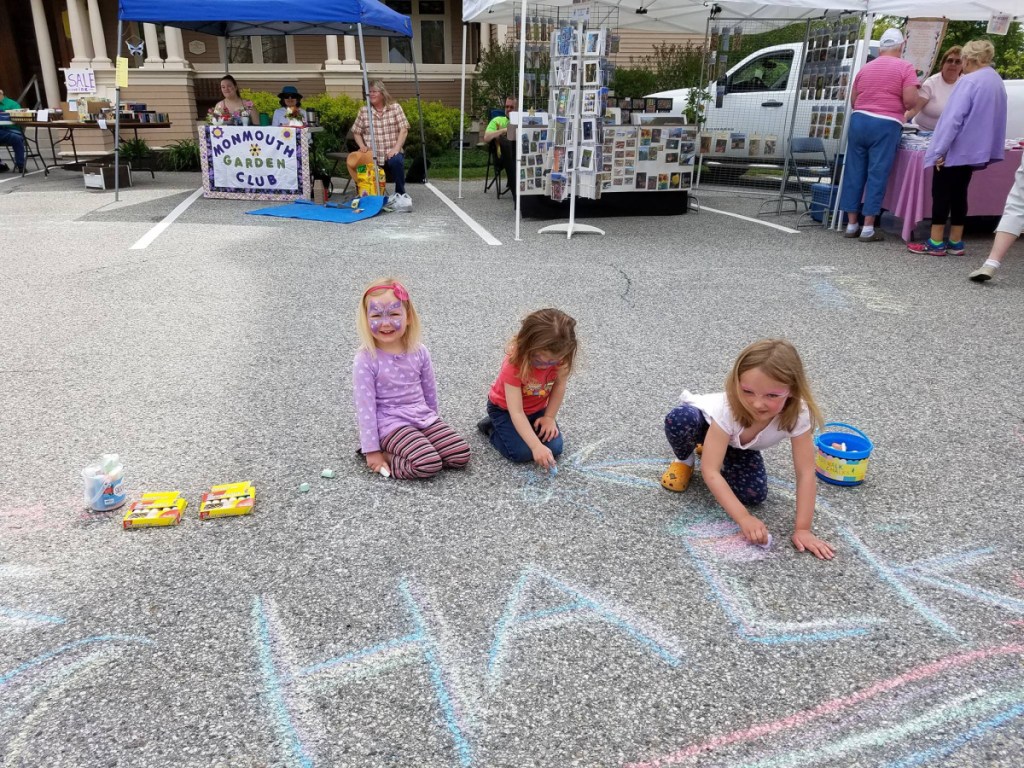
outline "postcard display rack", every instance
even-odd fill
[[[570,200],[569,222],[544,227],[540,232],[585,232],[604,234],[599,228],[575,223],[575,198],[598,199],[613,192],[684,191],[689,189],[696,147],[696,129],[680,126],[622,125],[623,109],[609,109],[608,84],[614,65],[607,59],[618,39],[612,34],[618,23],[618,8],[591,4],[572,7],[569,19],[558,19],[550,28],[550,71],[525,85],[527,106],[537,88],[547,95],[547,112],[525,116],[520,131],[519,191],[521,196],[547,196],[556,201]]]

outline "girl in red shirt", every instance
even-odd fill
[[[556,416],[564,397],[567,379],[571,372],[577,349],[576,321],[560,310],[550,308],[533,312],[524,319],[519,332],[509,345],[499,373],[489,392],[487,407],[488,416],[478,423],[478,427],[502,455],[516,462],[535,461],[539,466],[555,471],[557,457],[563,450],[563,439],[556,422]]]

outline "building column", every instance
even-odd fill
[[[55,61],[52,50],[46,16],[41,0],[31,0],[31,10],[42,72],[45,97],[44,107],[57,108],[61,105],[60,92]]]
[[[491,44],[490,35],[490,31],[491,25],[488,23],[482,23],[479,25],[480,29],[480,50],[481,54],[490,49]]]
[[[184,44],[181,29],[177,27],[165,26],[165,41],[167,49],[167,57],[164,65],[165,69],[187,69],[189,66],[184,54]],[[226,42],[226,38],[218,38],[221,40]]]
[[[143,30],[145,42],[146,54],[144,61],[144,67],[160,69],[163,68],[163,60],[160,55],[158,34],[155,24],[149,23],[143,23]]]
[[[356,37],[347,34],[344,38],[344,44],[345,58],[342,63],[350,65],[355,64],[359,64],[359,60],[356,51]]]
[[[336,35],[326,35],[327,58],[324,64],[329,65],[338,65],[342,63],[339,57],[338,39]]]
[[[82,0],[68,0],[68,8],[69,24],[72,36],[73,54],[71,62],[71,67],[87,67],[92,59],[93,53],[86,23],[86,11]]]
[[[94,52],[94,57],[92,63],[95,69],[96,65],[102,67],[111,67],[112,63],[108,55],[104,35],[104,31],[101,14],[99,9],[98,0],[87,0],[89,24],[91,32],[92,41]]]

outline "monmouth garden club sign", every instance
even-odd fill
[[[299,190],[299,173],[297,151],[298,132],[292,127],[216,126],[210,131],[211,159],[214,172],[214,182],[217,187],[289,191]]]

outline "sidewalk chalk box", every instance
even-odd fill
[[[203,520],[214,518],[252,514],[254,507],[256,491],[253,485],[248,481],[213,486],[210,490],[202,495],[199,517]]]
[[[187,506],[187,500],[181,496],[178,491],[144,493],[141,499],[131,504],[123,518],[123,529],[129,529],[147,527],[160,527],[178,525],[184,511]]]

